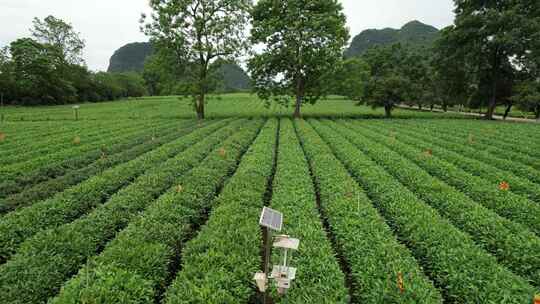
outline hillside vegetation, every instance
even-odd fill
[[[415,47],[424,46],[432,46],[434,42],[439,36],[439,32],[437,28],[418,21],[411,21],[403,26],[401,29],[394,29],[388,28],[377,30],[379,29],[372,29],[366,30],[354,37],[351,44],[346,52],[346,57],[351,57],[363,55],[368,49],[379,46],[385,46],[400,43]]]

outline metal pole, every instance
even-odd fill
[[[267,279],[269,275],[270,256],[271,254],[271,233],[269,229],[265,227],[263,229],[264,233],[265,243],[264,270],[264,272]],[[263,303],[265,304],[269,304],[268,299],[269,295],[268,290],[269,290],[268,285],[263,296]]]

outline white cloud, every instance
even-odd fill
[[[87,44],[84,56],[89,67],[94,70],[106,70],[110,56],[122,45],[132,42],[149,40],[139,30],[139,17],[142,12],[147,12],[148,0],[94,0],[90,1],[76,0],[0,0],[0,46],[6,45],[15,39],[29,35],[29,31],[34,17],[42,18],[52,15],[72,23],[76,30],[81,33]],[[453,0],[342,0],[352,37],[364,29],[389,27],[398,28],[407,22],[415,19],[440,28],[453,23]]]

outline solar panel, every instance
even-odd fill
[[[267,207],[264,207],[262,212],[261,215],[259,223],[261,226],[269,228],[276,231],[281,231],[282,227],[283,216],[282,213]]]

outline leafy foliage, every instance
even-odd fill
[[[150,22],[145,24],[146,16],[142,15],[142,30],[156,42],[163,45],[176,57],[179,62],[187,63],[190,67],[189,72],[186,76],[186,88],[193,99],[193,104],[199,119],[204,119],[205,115],[204,107],[206,94],[210,92],[211,77],[209,77],[210,66],[215,60],[222,59],[233,60],[244,53],[248,46],[247,42],[244,36],[249,19],[249,12],[251,8],[251,0],[183,0],[179,1],[165,0],[152,0],[149,5],[153,11]]]
[[[346,57],[354,57],[361,56],[371,48],[382,46],[389,46],[398,43],[414,48],[431,47],[439,35],[438,30],[431,26],[422,23],[418,21],[411,21],[398,30],[388,28],[380,30],[370,29],[362,32],[353,38],[352,42],[345,54]]]
[[[334,72],[342,57],[342,51],[349,37],[346,27],[346,18],[342,11],[342,5],[335,0],[302,0],[284,1],[262,0],[256,4],[253,15],[252,43],[264,45],[264,50],[250,59],[248,66],[253,79],[254,89],[260,97],[268,102],[273,99],[284,104],[289,104],[291,95],[295,97],[295,117],[299,117],[302,104],[314,103],[330,90],[327,79]]]
[[[84,66],[81,58],[84,42],[70,25],[59,19],[50,16],[43,20],[35,19],[32,32],[37,40],[30,38],[22,38],[12,42],[10,46],[2,49],[0,53],[0,82],[6,104],[31,105],[46,105],[85,102],[95,102],[107,100],[113,100],[123,97],[140,97],[147,93],[141,77],[135,74],[118,74],[96,73],[91,72]]]
[[[333,86],[332,93],[345,96],[352,100],[360,102],[362,101],[366,93],[366,87],[371,75],[370,66],[362,58],[351,58],[344,61],[343,63],[332,78]]]
[[[31,30],[32,36],[40,42],[46,44],[53,46],[59,50],[63,59],[70,64],[77,65],[83,64],[82,53],[85,46],[85,41],[80,37],[80,33],[75,32],[72,25],[51,15],[50,15],[42,20],[38,18],[34,18],[33,23],[33,27]]]
[[[387,118],[391,116],[391,110],[396,106],[412,97],[413,75],[407,73],[406,69],[411,67],[413,59],[408,50],[398,44],[388,47],[372,49],[365,54],[364,58],[371,68],[371,77],[366,88],[366,97],[365,102],[374,107],[384,107]]]
[[[538,2],[520,1],[489,1],[455,0],[456,8],[456,15],[455,26],[448,30],[448,34],[455,36],[452,40],[456,50],[464,57],[472,75],[476,86],[480,93],[478,97],[487,101],[488,109],[485,118],[492,119],[496,107],[500,102],[501,91],[504,86],[500,83],[509,77],[504,74],[512,74],[515,65],[524,64],[530,49],[532,35],[540,29],[540,23],[534,13],[538,8]]]

